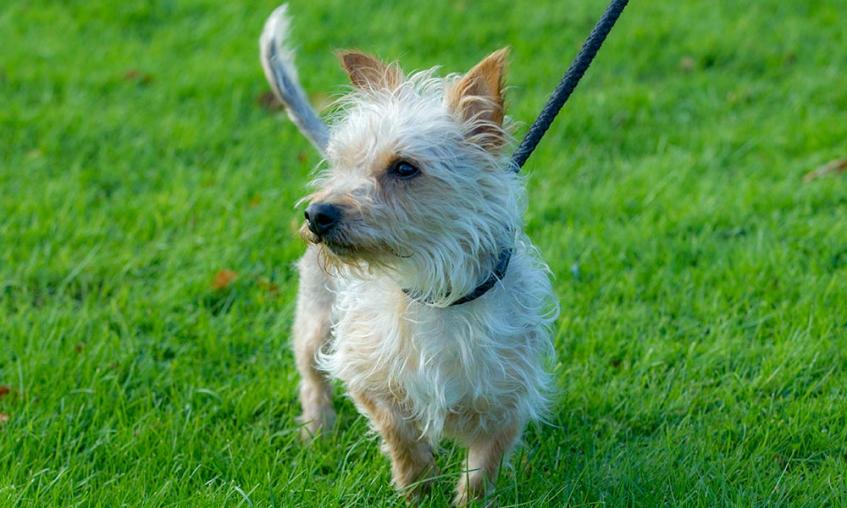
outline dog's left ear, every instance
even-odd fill
[[[451,111],[470,126],[469,136],[486,149],[494,151],[499,150],[505,142],[505,134],[502,128],[504,116],[504,78],[508,48],[503,48],[492,53],[480,62],[447,91],[446,100]]]
[[[396,64],[387,64],[375,57],[355,50],[346,50],[336,52],[342,67],[346,72],[352,84],[358,88],[362,89],[385,90],[395,90],[402,82],[404,76]]]

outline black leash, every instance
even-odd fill
[[[604,41],[628,2],[628,0],[612,0],[604,13],[595,26],[583,45],[579,53],[569,67],[537,118],[514,153],[512,158],[516,172],[522,168],[546,132],[590,65]]]
[[[546,132],[592,62],[604,41],[628,2],[628,0],[611,0],[610,4],[589,35],[578,54],[566,72],[512,157],[515,172],[518,172],[528,159]],[[482,296],[504,277],[512,254],[512,248],[501,251],[494,269],[487,279],[468,294],[450,304],[450,306],[458,305],[472,301]]]

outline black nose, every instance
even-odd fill
[[[342,215],[341,210],[338,206],[332,204],[322,203],[314,203],[309,205],[305,212],[305,217],[307,221],[309,229],[315,234],[319,236],[324,236],[334,228],[340,221]]]

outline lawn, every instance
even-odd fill
[[[305,448],[297,439],[296,375],[288,343],[297,279],[291,263],[305,250],[295,232],[303,212],[294,206],[319,158],[286,118],[261,99],[267,88],[258,62],[257,37],[273,2],[4,0],[0,8],[0,506],[403,506],[389,486],[389,469],[363,419],[339,393],[339,428],[325,440]],[[558,400],[551,422],[532,429],[497,485],[501,506],[847,506],[847,175],[833,173],[804,183],[804,174],[832,160],[847,158],[847,62],[844,0],[687,2],[632,1],[581,85],[526,167],[529,199],[525,225],[553,271],[563,313],[556,327]],[[372,2],[370,6],[334,0],[292,4],[302,80],[317,104],[328,104],[345,82],[330,50],[357,46],[418,70],[438,64],[447,72],[464,71],[494,48],[511,45],[509,109],[525,130],[606,4],[603,0]],[[461,462],[461,451],[446,443],[437,460],[446,475],[425,505],[444,506]]]

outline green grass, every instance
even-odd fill
[[[12,389],[0,402],[0,504],[7,506],[403,506],[389,486],[389,468],[350,402],[340,402],[339,431],[309,449],[296,440],[296,379],[288,341],[297,278],[291,264],[305,248],[294,233],[301,212],[293,207],[318,158],[289,122],[257,105],[266,88],[257,59],[257,34],[275,2],[147,1],[5,1],[0,11],[0,384]],[[829,160],[847,157],[847,42],[843,0],[691,2],[632,1],[579,89],[530,162],[527,229],[554,271],[563,313],[556,330],[560,395],[552,424],[529,430],[523,447],[499,481],[501,506],[847,506],[847,176],[831,176],[803,184],[802,175]],[[447,72],[467,69],[491,49],[511,45],[510,105],[513,118],[529,124],[604,6],[603,1],[373,3],[371,7],[337,0],[293,4],[303,81],[319,102],[342,89],[343,78],[330,49],[358,46],[417,69],[440,63]],[[460,451],[448,445],[437,458],[445,474],[429,504],[443,506],[459,469]],[[238,272],[237,280],[220,290],[212,284],[221,269]]]

